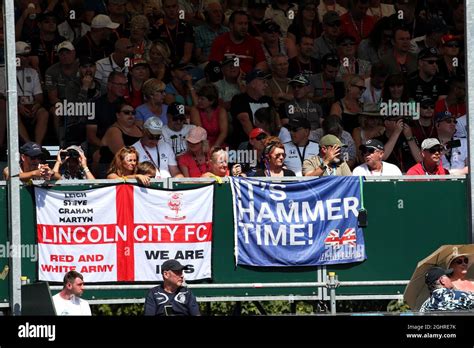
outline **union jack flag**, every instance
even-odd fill
[[[325,244],[328,245],[332,246],[337,249],[341,247],[343,245],[349,245],[353,247],[356,247],[357,238],[356,237],[355,229],[353,228],[347,228],[344,232],[341,237],[339,237],[340,233],[340,230],[338,229],[331,230],[325,239]]]

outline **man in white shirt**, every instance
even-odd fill
[[[143,126],[144,135],[139,141],[133,144],[139,155],[139,163],[149,161],[156,167],[156,178],[183,177],[183,176],[177,164],[174,152],[170,145],[162,140],[163,122],[157,117],[150,117],[145,122]]]
[[[81,316],[79,315],[87,316],[91,316],[91,310],[87,301],[80,298],[84,291],[84,282],[83,277],[79,272],[73,271],[69,271],[65,276],[63,282],[63,289],[57,294],[53,296],[53,300],[57,315],[63,316],[68,315]]]
[[[358,166],[354,169],[352,175],[355,176],[401,176],[402,174],[398,167],[390,163],[382,161],[382,158],[384,154],[384,147],[383,143],[376,139],[369,139],[362,144],[359,149],[362,153],[365,163]]]
[[[176,157],[187,150],[186,135],[196,126],[192,125],[186,124],[186,120],[185,109],[184,105],[177,103],[172,103],[168,105],[167,113],[168,123],[163,127],[162,134],[162,140],[171,146]]]
[[[311,127],[310,123],[307,118],[299,117],[293,119],[287,124],[291,135],[291,141],[284,143],[286,157],[283,164],[290,170],[294,171],[296,176],[302,176],[302,165],[305,159],[318,155],[319,151],[319,145],[315,142],[309,140],[309,135]]]

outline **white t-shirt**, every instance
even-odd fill
[[[402,174],[401,170],[395,165],[382,161],[382,171],[380,172],[372,172],[368,167],[366,163],[360,165],[355,168],[354,169],[352,175],[355,176],[401,176]]]
[[[168,166],[177,166],[175,155],[172,149],[168,144],[161,140],[160,140],[157,147],[149,148],[151,147],[146,147],[146,151],[140,140],[133,145],[139,154],[139,162],[149,161],[155,165],[159,170],[156,174],[156,178],[165,178],[172,177]],[[158,152],[159,154],[159,160],[158,157]]]
[[[185,124],[181,130],[177,132],[170,129],[167,125],[163,126],[162,133],[162,138],[166,143],[170,145],[172,149],[176,156],[183,153],[187,150],[187,143],[185,138],[191,129],[196,126]]]
[[[449,160],[446,156],[446,152],[442,157],[442,163],[444,168],[448,170],[455,169],[461,169],[465,167],[468,154],[468,149],[467,138],[460,138],[461,146],[456,148],[451,148],[451,156]],[[455,137],[454,140],[458,140]]]
[[[31,68],[25,68],[23,69],[19,69],[16,71],[17,79],[17,93],[18,99],[20,104],[34,104],[34,95],[43,94],[40,80],[37,71]],[[6,84],[5,80],[6,72],[3,66],[0,70],[0,94],[5,95]]]
[[[308,145],[304,147],[298,147],[292,142],[288,142],[284,144],[286,156],[284,163],[288,169],[294,171],[296,176],[302,176],[302,164],[304,160],[314,156],[318,155],[319,151],[319,145],[315,142],[309,141]]]
[[[61,297],[59,293],[52,297],[55,307],[57,316],[67,316],[65,315],[74,316],[91,316],[91,310],[89,305],[87,301],[73,295],[70,300],[66,300]]]
[[[367,103],[371,103],[376,104],[378,105],[381,99],[382,89],[377,89],[370,85],[371,78],[370,77],[365,79],[365,85],[366,89],[362,95],[361,96],[360,100],[363,104]]]

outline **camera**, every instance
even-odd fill
[[[452,140],[447,142],[445,145],[446,148],[449,149],[461,147],[461,140],[459,139],[455,139],[457,140]]]
[[[60,154],[61,160],[63,160],[67,157],[71,158],[76,159],[80,157],[80,155],[78,151],[73,149],[70,149],[66,150],[62,150]]]

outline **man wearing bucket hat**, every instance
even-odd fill
[[[442,167],[441,159],[442,155],[446,149],[436,138],[428,138],[423,141],[421,145],[421,149],[422,161],[418,163],[412,167],[407,171],[407,175],[448,175],[449,171]]]
[[[308,159],[304,159],[302,171],[304,176],[351,176],[352,173],[345,160],[341,159],[341,148],[348,146],[342,143],[337,137],[331,134],[327,134],[320,139],[319,146],[319,154]]]
[[[449,276],[453,273],[453,269],[446,269],[439,267],[433,267],[426,272],[425,277],[425,282],[430,292],[430,297],[422,305],[419,312],[436,311],[446,311],[469,310],[474,309],[474,293],[462,291],[455,289]]]

